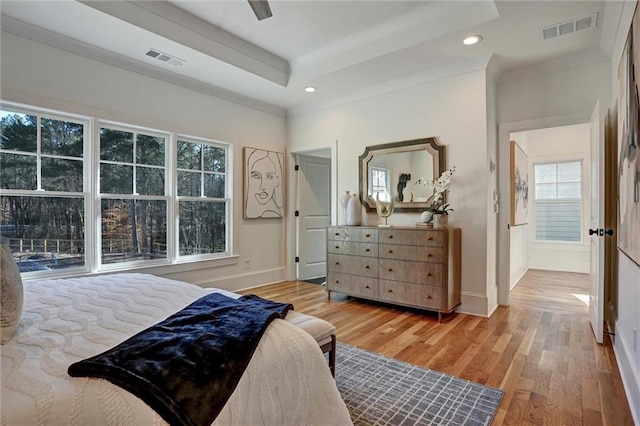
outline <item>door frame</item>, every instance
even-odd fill
[[[295,259],[298,239],[295,212],[298,206],[299,199],[297,178],[295,168],[297,155],[313,155],[313,153],[330,151],[330,159],[331,163],[330,168],[331,185],[330,192],[331,211],[330,216],[331,224],[337,223],[337,216],[338,212],[336,206],[338,202],[337,197],[337,145],[329,145],[310,149],[292,151],[288,154],[287,161],[287,202],[286,229],[288,235],[286,239],[286,257],[285,261],[286,271],[286,279],[292,281],[297,279],[297,271]]]
[[[510,197],[510,133],[519,132],[570,125],[589,123],[592,111],[583,113],[570,115],[558,116],[514,122],[500,124],[498,134],[498,190],[500,202],[497,230],[497,275],[496,292],[498,305],[509,306],[510,302],[510,233],[509,229],[510,217],[509,203]],[[600,110],[601,120],[604,117]]]

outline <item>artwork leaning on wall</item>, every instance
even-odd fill
[[[511,208],[510,225],[514,226],[527,224],[528,220],[528,158],[525,153],[515,141],[511,141],[510,147],[511,167]]]

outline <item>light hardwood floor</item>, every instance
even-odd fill
[[[608,336],[604,345],[598,345],[594,340],[589,322],[587,300],[589,285],[587,275],[530,270],[511,292],[511,306],[498,308],[489,319],[462,314],[445,315],[442,323],[437,323],[437,314],[356,299],[333,293],[329,302],[323,286],[299,282],[285,282],[252,289],[243,293],[254,293],[266,298],[293,303],[297,311],[323,318],[337,326],[337,340],[411,363],[505,390],[505,394],[493,424],[610,425],[633,425],[611,343]]]

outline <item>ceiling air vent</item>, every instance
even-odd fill
[[[586,17],[576,19],[569,21],[556,24],[541,29],[541,35],[543,40],[548,40],[576,32],[597,27],[597,20],[598,14],[596,13]]]
[[[176,66],[182,66],[186,61],[180,59],[168,54],[164,53],[152,48],[150,48],[145,55],[163,62]]]

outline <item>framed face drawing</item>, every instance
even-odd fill
[[[511,215],[510,226],[525,225],[528,221],[528,158],[522,149],[518,146],[516,142],[511,141]]]
[[[244,177],[244,219],[270,218],[284,218],[284,154],[277,152],[248,147],[244,147],[243,151]]]

